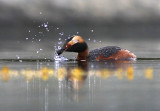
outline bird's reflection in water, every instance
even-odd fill
[[[118,77],[116,78],[122,79],[124,74],[124,71],[126,71],[126,75],[129,80],[132,80],[134,76],[133,72],[132,63],[135,61],[103,61],[95,62],[97,61],[92,62],[82,61],[78,61],[77,65],[73,67],[72,68],[69,64],[65,66],[66,70],[64,71],[66,74],[64,79],[66,86],[62,91],[62,87],[58,87],[61,89],[59,90],[64,92],[59,92],[60,96],[59,100],[63,99],[62,98],[62,94],[65,93],[65,94],[70,101],[79,102],[79,99],[83,99],[82,98],[85,93],[81,90],[79,89],[83,89],[83,85],[87,82],[89,89],[90,96],[94,94],[93,93],[94,86],[96,83],[96,77],[106,78],[114,75]],[[62,80],[63,79],[58,79],[62,82],[61,83],[65,84],[64,83]],[[87,79],[88,77],[88,81]],[[92,98],[91,96],[90,98]],[[68,66],[70,67],[67,67]],[[91,100],[92,102],[92,99]]]
[[[133,74],[133,68],[131,63],[135,62],[133,61],[109,61],[93,62],[89,62],[89,63],[86,61],[79,61],[77,66],[73,68],[69,67],[66,69],[70,72],[67,72],[66,80],[72,83],[70,83],[72,88],[76,90],[82,87],[83,82],[85,81],[88,76],[94,75],[102,77],[102,78],[108,75],[112,75],[117,73],[118,71],[118,75],[119,74],[124,71],[126,71],[128,75],[131,74]]]
[[[77,90],[81,88],[83,83],[86,79],[88,75],[87,73],[88,71],[88,63],[85,61],[79,61],[78,64],[78,66],[72,69],[68,69],[71,71],[68,73],[67,74],[66,79],[68,83],[68,86],[69,84],[71,88]]]
[[[80,94],[79,89],[81,89],[87,77],[88,67],[88,63],[85,61],[80,61],[82,62],[74,63],[70,63],[64,64],[66,63],[62,64],[64,63],[58,63],[59,65],[59,67],[57,67],[57,74],[59,90],[58,95],[59,100],[59,104],[60,106],[63,105],[64,99],[66,97],[67,97],[67,101],[74,102],[78,102],[79,100],[79,98]]]

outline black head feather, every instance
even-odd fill
[[[77,43],[72,46],[65,51],[72,52],[82,52],[86,50],[87,48],[88,50],[88,46],[85,42],[83,43]]]
[[[65,42],[62,48],[62,49],[56,51],[58,55],[62,54],[64,51],[73,52],[82,52],[86,50],[87,48],[88,50],[88,46],[85,42],[81,43],[76,43],[68,48],[69,49],[65,49],[65,48],[69,41],[71,41],[75,36],[76,35],[73,36],[68,38]]]

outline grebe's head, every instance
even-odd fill
[[[64,51],[73,52],[79,52],[77,53],[85,51],[87,48],[88,50],[88,47],[84,40],[83,40],[81,36],[80,36],[75,35],[67,39],[62,48],[63,49],[58,50],[57,53],[59,55],[63,53]]]

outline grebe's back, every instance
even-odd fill
[[[106,47],[95,49],[89,52],[88,59],[89,60],[135,60],[136,58],[136,56],[132,53],[129,51],[125,49],[123,49],[117,46],[108,46]]]

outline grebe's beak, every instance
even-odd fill
[[[82,38],[83,37],[78,36],[74,36],[66,40],[65,44],[64,44],[62,49],[58,50],[57,53],[59,55],[63,53],[64,51],[73,52],[82,52],[88,48],[87,44],[85,42]]]
[[[63,48],[64,49],[60,49],[56,51],[58,55],[62,54],[63,53],[65,49]]]

